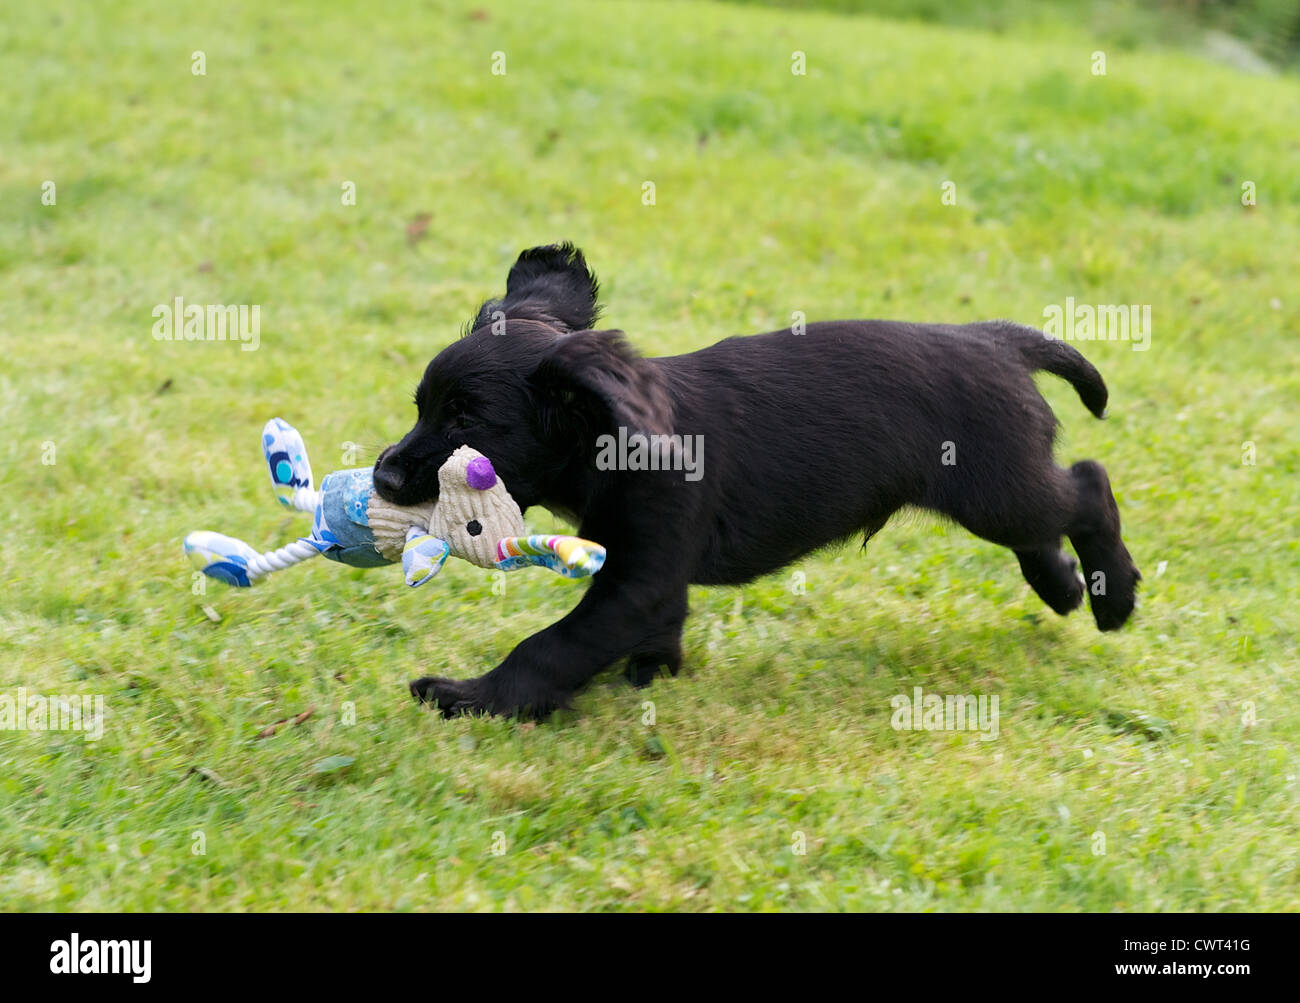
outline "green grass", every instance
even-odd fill
[[[1300,908],[1297,471],[1300,82],[1253,76],[1145,44],[1109,52],[1106,77],[1089,73],[1096,40],[1082,28],[1044,40],[838,14],[707,4],[393,4],[375,16],[328,4],[23,4],[0,26],[0,487],[0,690],[104,695],[103,739],[67,732],[0,731],[0,907],[11,909],[608,909],[1271,910]],[[271,548],[306,530],[274,505],[257,447],[261,424],[278,413],[302,428],[321,472],[369,457],[410,425],[410,394],[428,357],[451,339],[523,247],[567,237],[581,244],[603,279],[608,319],[650,354],[694,349],[723,336],[836,317],[1041,321],[1048,303],[1150,303],[1151,350],[1116,342],[1082,346],[1111,385],[1111,418],[1097,423],[1059,380],[1040,383],[1062,421],[1061,461],[1097,457],[1109,467],[1144,587],[1135,620],[1119,635],[1099,635],[1086,611],[1059,620],[1030,593],[1009,553],[931,519],[898,520],[868,546],[820,554],[742,589],[692,589],[684,675],[640,693],[609,672],[548,726],[437,718],[409,703],[405,681],[428,672],[475,676],[574,604],[580,586],[537,571],[509,576],[502,596],[484,571],[456,563],[425,589],[406,590],[397,571],[308,566],[246,592],[196,588],[179,543],[189,529],[216,528]],[[261,348],[154,341],[150,310],[180,294],[189,302],[261,304]],[[893,730],[890,699],[913,690],[1000,697],[1000,736]],[[260,740],[262,728],[312,707],[310,719]],[[406,225],[429,212],[428,238],[412,242]],[[1258,206],[1241,206],[1242,182],[1257,184]],[[206,52],[207,76],[190,74],[192,51]],[[790,73],[792,51],[807,53],[807,76]],[[57,183],[57,205],[41,205],[43,181]]]

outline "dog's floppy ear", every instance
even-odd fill
[[[566,419],[579,418],[593,431],[621,427],[648,435],[672,435],[674,422],[672,402],[658,365],[639,356],[619,330],[581,332],[560,337],[530,379],[538,394],[543,426],[552,429],[570,424]]]
[[[598,280],[588,267],[582,252],[570,242],[529,248],[521,253],[509,272],[505,298],[484,303],[469,330],[490,325],[499,313],[506,318],[523,318],[541,321],[565,331],[587,330],[593,326],[599,312],[597,301],[599,290]]]

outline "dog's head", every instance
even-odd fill
[[[640,357],[617,331],[592,331],[598,312],[598,284],[580,250],[567,243],[524,250],[510,270],[504,298],[485,302],[461,339],[447,347],[430,362],[414,395],[418,419],[403,439],[382,452],[374,469],[374,483],[381,497],[396,504],[412,505],[438,498],[438,469],[456,448],[465,443],[486,455],[521,509],[545,502],[581,512],[584,493],[591,491],[597,437],[622,427],[647,434],[672,434],[672,403],[658,366]]]

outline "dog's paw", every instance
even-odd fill
[[[477,680],[458,680],[427,676],[412,681],[408,686],[412,696],[421,703],[430,705],[447,717],[486,711],[491,712],[483,703],[478,692]]]
[[[1084,598],[1086,588],[1084,579],[1079,572],[1079,561],[1058,549],[1042,548],[1030,551],[1016,551],[1024,576],[1037,595],[1057,614],[1064,616],[1080,606]]]
[[[680,656],[660,654],[631,655],[628,659],[624,674],[631,685],[637,688],[646,688],[658,677],[660,668],[666,668],[674,678],[679,672],[681,661]]]
[[[481,713],[524,720],[543,720],[556,710],[568,706],[565,696],[542,685],[519,683],[504,687],[490,674],[476,679],[459,680],[425,676],[410,683],[408,688],[415,699],[440,711],[447,718]]]
[[[1065,616],[1082,605],[1086,592],[1086,582],[1079,570],[1079,562],[1074,558],[1066,555],[1064,569],[1060,575],[1056,591],[1049,595],[1040,594],[1057,615]]]
[[[1121,628],[1129,618],[1136,604],[1136,590],[1142,576],[1131,560],[1126,560],[1106,577],[1104,587],[1099,590],[1090,590],[1090,604],[1098,629],[1102,631],[1112,631]]]

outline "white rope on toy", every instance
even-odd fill
[[[247,575],[250,580],[260,578],[274,571],[282,570],[317,556],[321,553],[317,548],[300,539],[276,550],[262,553],[248,560]]]
[[[288,501],[289,507],[306,512],[314,512],[319,502],[319,491],[306,487],[298,487]]]

